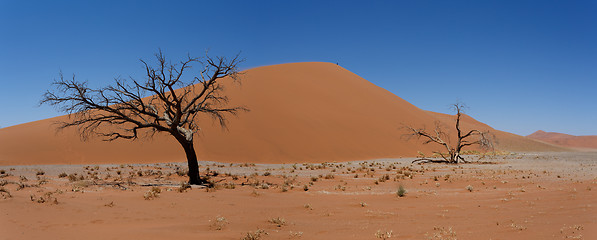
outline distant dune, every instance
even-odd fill
[[[536,132],[527,136],[527,137],[549,143],[561,146],[573,148],[582,148],[597,149],[597,136],[594,135],[590,136],[576,136],[567,134],[552,132],[547,132],[540,130]]]
[[[245,72],[242,84],[228,84],[225,90],[231,101],[230,105],[243,105],[251,110],[229,120],[228,131],[224,131],[209,119],[200,119],[201,132],[194,142],[200,160],[228,162],[284,163],[348,161],[381,158],[415,156],[419,150],[426,153],[441,149],[434,145],[424,145],[418,140],[405,138],[404,125],[432,128],[437,120],[450,129],[454,127],[454,116],[422,110],[384,89],[377,86],[341,67],[330,63],[294,63],[254,68]],[[104,142],[98,139],[82,142],[74,129],[55,132],[52,122],[67,120],[68,116],[53,118],[0,129],[0,165],[51,164],[147,163],[185,161],[185,157],[181,147],[170,136],[157,135],[152,139],[140,139],[132,142],[126,141]],[[477,128],[490,131],[497,137],[497,149],[511,151],[560,151],[565,149],[531,139],[497,130],[466,116],[461,127],[465,129]],[[408,82],[403,82],[403,88],[409,88]]]

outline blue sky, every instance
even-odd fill
[[[460,101],[469,105],[468,114],[498,129],[526,136],[538,129],[580,135],[597,135],[597,1],[358,1],[62,1],[16,1],[0,0],[0,126],[4,127],[60,115],[56,110],[48,106],[37,107],[41,96],[61,69],[67,75],[76,74],[78,78],[99,86],[110,82],[116,76],[135,76],[142,71],[138,58],[149,59],[159,47],[172,59],[188,54],[201,55],[208,48],[213,55],[231,55],[241,51],[246,60],[242,68],[292,62],[315,61],[334,62],[425,110],[450,113],[449,104]]]

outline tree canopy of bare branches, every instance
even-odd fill
[[[222,80],[241,80],[238,66],[243,60],[237,55],[232,58],[206,56],[202,58],[189,57],[175,64],[166,59],[161,50],[155,54],[156,63],[151,64],[141,59],[145,72],[142,82],[134,78],[115,78],[113,85],[96,89],[88,87],[88,83],[77,81],[74,76],[66,79],[61,71],[58,79],[53,82],[54,89],[48,90],[43,96],[41,103],[54,106],[61,111],[69,114],[69,121],[60,123],[58,129],[77,127],[83,139],[94,136],[100,137],[106,141],[121,139],[137,139],[142,132],[152,136],[158,132],[168,133],[178,141],[185,151],[188,163],[189,184],[205,184],[204,180],[200,179],[197,158],[193,144],[193,137],[200,129],[195,118],[200,114],[206,114],[217,120],[222,127],[226,126],[226,117],[247,109],[243,107],[227,107],[228,99],[223,93]],[[195,65],[202,67],[192,76],[187,76]]]
[[[413,161],[413,163],[418,162],[428,162],[451,163],[467,162],[461,154],[463,148],[474,145],[477,145],[483,148],[492,148],[493,144],[489,132],[480,131],[475,129],[467,131],[463,131],[460,126],[462,111],[465,105],[458,103],[452,105],[452,106],[456,112],[456,117],[455,126],[457,134],[456,143],[453,147],[450,142],[450,137],[442,128],[440,123],[436,121],[435,128],[432,133],[424,128],[415,128],[411,126],[406,126],[410,133],[409,136],[413,136],[419,139],[423,139],[425,144],[433,143],[442,145],[448,153],[434,152],[443,158],[439,160],[426,158],[420,158]]]

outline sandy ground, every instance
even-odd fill
[[[183,188],[185,163],[168,163],[145,165],[65,165],[1,166],[0,193],[0,239],[175,239],[181,237],[197,239],[566,239],[597,239],[597,153],[526,153],[484,158],[474,157],[475,163],[456,165],[432,164],[410,164],[411,159],[383,159],[355,162],[318,164],[229,164],[202,162],[201,173],[209,171],[216,188]],[[402,197],[397,194],[400,185],[408,192]]]

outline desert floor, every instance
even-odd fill
[[[201,162],[202,175],[208,171],[215,188],[184,187],[185,163],[169,163],[145,165],[66,165],[0,166],[0,239],[202,239],[499,239],[597,239],[597,153],[520,153],[498,156],[468,156],[473,163],[456,165],[436,164],[411,164],[412,158],[316,164],[228,164]],[[407,191],[401,198],[397,193],[401,185]]]

